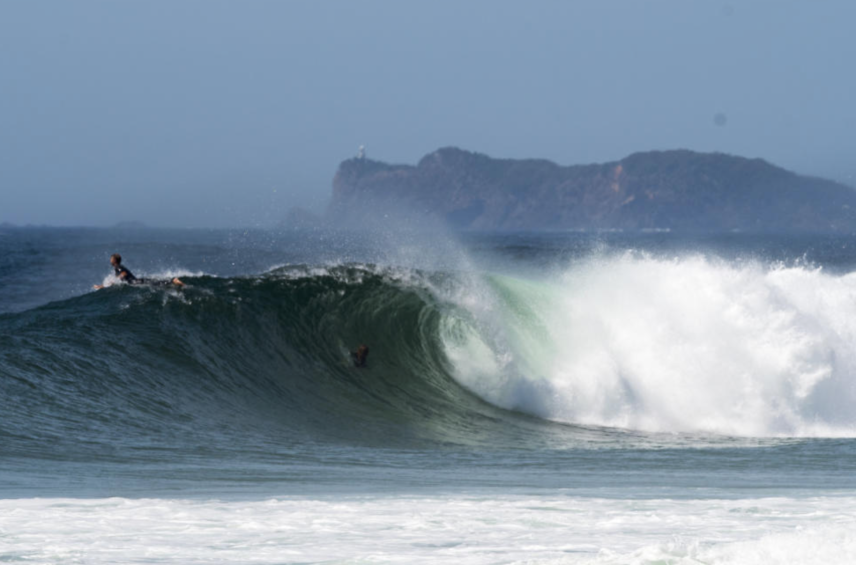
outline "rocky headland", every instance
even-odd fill
[[[328,220],[339,226],[371,226],[391,218],[407,221],[429,218],[441,221],[457,229],[488,230],[635,230],[666,229],[686,231],[771,231],[856,232],[856,189],[827,180],[798,175],[759,159],[750,159],[717,153],[699,153],[686,150],[639,152],[613,163],[562,166],[546,160],[495,159],[485,155],[454,148],[442,148],[423,157],[416,166],[394,165],[359,157],[341,162],[333,182],[333,196],[327,212]]]

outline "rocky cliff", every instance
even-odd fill
[[[637,153],[615,163],[563,167],[546,160],[493,159],[488,156],[454,148],[444,148],[425,156],[416,166],[387,164],[363,158],[349,159],[340,165],[333,182],[333,196],[328,212],[329,219],[338,224],[367,224],[390,218],[437,218],[456,228],[494,230],[639,229],[780,231],[785,230],[856,232],[856,190],[831,181],[797,175],[758,159],[749,159],[721,154],[704,154],[683,150]]]

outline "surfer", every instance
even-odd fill
[[[128,284],[167,284],[170,282],[179,287],[183,287],[186,285],[181,280],[175,277],[170,281],[156,281],[148,279],[142,279],[135,277],[131,271],[122,265],[122,258],[120,254],[114,253],[110,258],[110,262],[114,269],[114,274],[119,280]],[[102,289],[106,285],[93,285],[93,289]]]
[[[356,351],[351,351],[351,356],[353,357],[355,366],[358,367],[366,367],[367,361],[367,357],[369,352],[369,348],[365,344],[361,344]]]

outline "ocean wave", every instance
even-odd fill
[[[364,264],[281,266],[261,275],[229,278],[189,277],[187,289],[122,285],[20,313],[0,316],[0,375],[4,383],[2,434],[12,438],[101,438],[107,443],[146,445],[167,436],[209,441],[203,431],[215,430],[224,437],[289,435],[387,445],[426,440],[465,443],[519,441],[602,428],[601,441],[612,441],[610,429],[761,437],[856,436],[853,377],[856,366],[856,275],[831,275],[810,266],[765,266],[754,262],[736,263],[695,256],[669,260],[630,253],[578,261],[565,270],[539,279],[487,273],[432,271]],[[365,342],[370,348],[368,369],[355,368],[348,352]]]

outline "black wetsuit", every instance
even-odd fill
[[[128,269],[121,265],[116,265],[118,266],[114,266],[114,272],[116,277],[120,280],[125,282],[129,284],[133,284],[137,282],[140,282]]]
[[[116,277],[120,280],[128,284],[138,285],[142,284],[154,286],[164,286],[173,284],[171,280],[163,280],[143,278],[137,278],[126,267],[119,265],[114,267],[114,272]]]

